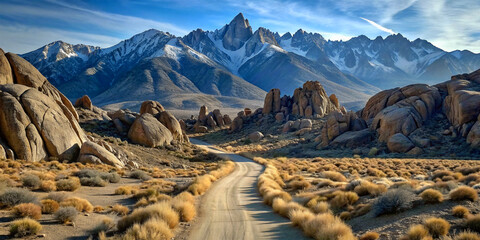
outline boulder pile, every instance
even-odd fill
[[[196,120],[192,115],[192,118],[188,120],[184,121],[185,125],[185,129],[197,133],[203,133],[208,132],[209,129],[223,128],[224,127],[229,126],[232,122],[231,118],[227,115],[222,115],[219,109],[216,109],[211,112],[208,111],[208,107],[204,105],[200,107],[199,115]]]
[[[291,114],[291,115],[310,118],[319,118],[324,116],[333,111],[345,111],[345,108],[340,107],[338,100],[334,94],[329,97],[326,93],[322,85],[317,81],[307,81],[302,88],[295,89],[293,97],[287,96],[280,97],[280,89],[272,89],[267,94],[264,101],[263,114],[276,114],[280,112],[286,117]]]

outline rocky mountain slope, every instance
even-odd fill
[[[240,13],[228,24],[214,31],[194,30],[182,38],[153,29],[136,35],[109,48],[103,49],[82,45],[72,45],[61,42],[55,42],[22,56],[29,61],[51,80],[69,99],[75,99],[86,94],[92,97],[95,104],[102,106],[108,105],[112,108],[125,107],[138,107],[143,100],[155,99],[170,108],[195,109],[204,104],[207,98],[216,103],[215,107],[242,107],[255,105],[260,106],[265,92],[273,88],[279,88],[283,94],[292,94],[295,88],[308,81],[319,81],[329,94],[334,93],[348,109],[360,109],[369,97],[381,90],[416,82],[431,84],[441,82],[453,75],[474,70],[480,67],[480,55],[465,51],[446,52],[421,39],[411,41],[398,34],[372,40],[364,36],[355,37],[348,41],[327,41],[319,33],[308,33],[300,29],[294,34],[287,33],[282,35],[261,27],[254,32],[247,19]]]

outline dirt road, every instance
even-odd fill
[[[256,185],[258,176],[263,172],[263,166],[239,155],[224,152],[204,142],[194,139],[190,139],[192,143],[197,145],[221,157],[228,158],[237,163],[234,171],[229,175],[216,182],[202,198],[200,210],[200,215],[190,233],[189,239],[194,240],[239,240],[243,239],[247,240],[264,239],[297,239],[295,240],[307,239],[299,229],[290,226],[289,220],[274,213],[270,207],[263,204],[262,200],[257,191]]]

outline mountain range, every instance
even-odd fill
[[[158,100],[168,108],[185,109],[196,109],[205,103],[213,107],[234,108],[261,106],[265,93],[272,88],[279,88],[283,94],[291,95],[293,91],[307,81],[319,81],[330,95],[334,93],[348,109],[361,109],[368,97],[383,89],[395,87],[417,82],[434,83],[445,81],[453,75],[480,69],[480,55],[467,51],[446,52],[421,39],[410,41],[400,34],[391,35],[385,38],[379,37],[372,40],[363,35],[346,41],[327,41],[319,33],[309,33],[302,30],[281,35],[261,27],[254,32],[246,18],[240,13],[228,24],[214,31],[195,30],[182,37],[152,29],[136,35],[109,48],[81,45],[73,45],[60,41],[54,42],[21,56],[30,62],[68,97],[73,100],[85,94],[89,95],[95,104],[109,108],[137,108],[143,100]]]

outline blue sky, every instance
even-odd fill
[[[1,0],[0,5],[0,47],[7,51],[22,53],[36,49],[50,42],[61,40],[74,44],[81,43],[104,47],[108,47],[145,30],[153,28],[182,36],[195,29],[214,30],[222,27],[240,12],[248,19],[254,30],[261,26],[282,34],[289,31],[293,33],[300,28],[310,32],[318,32],[328,39],[337,40],[345,40],[363,34],[371,38],[381,35],[385,37],[392,33],[400,33],[410,39],[423,38],[445,50],[466,49],[480,53],[480,14],[474,14],[480,10],[480,1],[472,0],[324,0],[314,1],[266,0],[227,0],[223,1],[207,0],[121,0],[85,1],[49,0]]]

